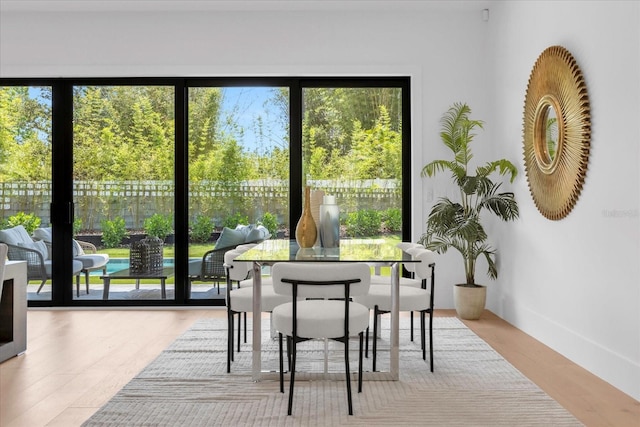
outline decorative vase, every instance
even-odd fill
[[[320,238],[319,234],[320,224],[320,207],[323,203],[324,191],[322,190],[311,190],[311,211],[317,230],[317,235],[316,240],[313,247],[320,247]]]
[[[322,248],[335,248],[339,247],[340,228],[339,215],[339,209],[335,201],[335,196],[325,195],[323,201],[323,203],[320,207],[320,243]]]
[[[310,189],[307,185],[305,188],[305,197],[302,214],[297,224],[295,232],[296,240],[300,248],[312,248],[317,238],[317,228],[311,212],[310,201]]]
[[[486,299],[486,286],[478,286],[472,287],[458,284],[453,287],[454,304],[457,314],[461,319],[470,320],[475,320],[479,319],[485,307]]]

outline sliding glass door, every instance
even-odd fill
[[[174,202],[175,136],[174,103],[175,91],[173,86],[118,86],[78,85],[73,87],[73,184],[75,213],[74,228],[74,262],[83,262],[82,287],[81,292],[74,292],[74,299],[105,300],[171,300],[175,298],[174,255]],[[105,282],[105,273],[111,277]]]
[[[34,277],[29,286],[29,305],[113,306],[118,305],[223,305],[227,286],[221,257],[215,259],[213,268],[206,267],[209,255],[217,249],[267,238],[293,239],[303,204],[304,187],[310,187],[317,194],[335,196],[340,212],[340,238],[406,240],[410,235],[410,162],[409,77],[359,78],[355,77],[175,78],[122,78],[0,79],[0,232],[20,221],[31,238],[35,228],[49,229],[49,269],[44,281]]]
[[[42,240],[41,228],[50,226],[50,206],[52,199],[52,88],[48,86],[0,86],[0,242],[11,244],[8,259],[28,261],[28,300],[52,301],[52,285],[51,276],[53,265],[51,254],[53,250],[50,234],[46,242],[33,240]],[[72,279],[67,278],[67,284],[71,285]]]
[[[189,238],[189,299],[224,299],[226,283],[223,259],[225,248],[266,238],[283,237],[289,228],[289,89],[285,87],[247,86],[204,86],[188,88],[188,114]]]

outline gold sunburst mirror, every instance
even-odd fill
[[[551,46],[542,52],[535,63],[529,79],[525,101],[524,116],[524,159],[526,174],[530,191],[538,210],[547,218],[554,220],[562,219],[569,214],[579,197],[585,178],[590,148],[591,125],[589,100],[586,85],[581,71],[576,61],[568,50],[560,46]]]

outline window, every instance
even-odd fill
[[[179,305],[224,304],[226,284],[200,276],[199,264],[224,232],[240,226],[263,227],[272,238],[293,238],[302,209],[305,185],[337,197],[343,238],[381,238],[399,240],[410,237],[410,164],[409,79],[405,77],[358,78],[273,78],[136,78],[0,79],[0,172],[2,176],[0,218],[3,228],[18,211],[38,216],[44,226],[52,224],[58,249],[52,254],[55,267],[40,294],[35,291],[40,282],[32,281],[29,287],[29,305]],[[114,279],[106,293],[102,268],[91,270],[88,296],[82,276],[80,297],[75,291],[73,240],[91,240],[98,253],[109,256],[108,272],[123,271],[130,264],[132,241],[147,233],[162,236],[163,266],[169,269],[163,298],[158,280]],[[7,189],[8,183],[26,186],[31,197],[21,197],[21,190]]]

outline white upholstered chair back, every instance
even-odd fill
[[[430,279],[431,276],[432,266],[435,262],[435,254],[433,251],[423,248],[412,248],[407,251],[413,258],[421,262],[412,263],[416,273],[417,278],[422,279]]]
[[[401,242],[396,245],[396,246],[403,251],[409,254],[411,253],[410,250],[418,248],[419,250],[420,248],[425,249],[423,248],[425,247],[418,243],[408,242]],[[416,263],[406,263],[405,262],[404,267],[407,271],[411,273],[415,273],[415,269]]]
[[[369,265],[362,263],[352,263],[313,262],[309,263],[275,263],[272,268],[272,279],[275,293],[292,296],[292,283],[283,282],[283,279],[291,280],[328,282],[349,279],[359,279],[359,282],[350,285],[350,296],[365,295],[369,290],[371,273]],[[299,287],[298,297],[305,298],[344,298],[344,285],[335,285],[319,284]]]
[[[240,281],[244,280],[248,278],[252,269],[251,262],[236,261],[235,258],[241,255],[245,251],[241,250],[234,249],[226,252],[224,256],[224,263],[228,270],[228,278],[232,281]]]

